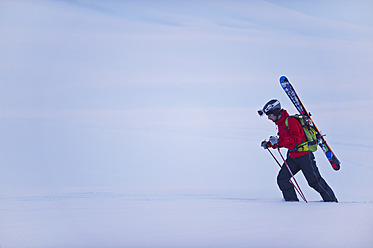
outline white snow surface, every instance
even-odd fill
[[[360,1],[319,0],[310,1],[220,0],[193,1],[163,0],[0,0],[0,248],[309,248],[373,248],[373,148],[372,115],[373,97],[372,71],[373,65],[373,1]],[[291,114],[297,113],[277,81],[282,74],[288,76],[317,125],[342,163],[340,171],[334,172],[320,149],[315,154],[320,173],[334,191],[340,203],[324,203],[316,192],[310,188],[301,173],[295,176],[309,202],[285,203],[276,184],[278,167],[268,153],[260,147],[260,142],[277,132],[272,122],[258,116],[256,111],[272,98],[279,99],[283,107]]]
[[[32,248],[49,247],[53,248],[72,247],[121,247],[125,248],[184,247],[295,247],[363,247],[371,247],[373,243],[372,232],[373,201],[341,201],[337,203],[326,203],[318,201],[284,203],[280,197],[265,198],[252,194],[233,192],[226,193],[198,192],[167,192],[163,190],[150,190],[146,192],[122,191],[116,188],[109,191],[80,192],[71,189],[66,191],[43,193],[15,193],[0,197],[1,222],[0,227],[0,246],[9,248],[28,247]]]

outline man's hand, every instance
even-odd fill
[[[269,138],[269,142],[273,145],[277,145],[278,143],[278,138],[274,136],[272,136]]]
[[[269,145],[269,142],[265,140],[261,142],[261,146],[265,149],[268,149]]]

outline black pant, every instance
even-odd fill
[[[332,190],[321,176],[318,169],[316,165],[315,158],[312,152],[294,159],[289,157],[286,160],[286,161],[291,170],[294,176],[301,169],[310,187],[314,189],[319,192],[322,198],[326,202],[338,202]],[[296,194],[294,187],[290,182],[291,176],[288,169],[285,163],[280,170],[277,177],[277,183],[279,187],[283,194],[285,201],[299,201]]]

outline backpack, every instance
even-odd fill
[[[310,151],[315,152],[317,149],[318,144],[316,131],[313,125],[314,124],[308,124],[306,120],[300,115],[296,114],[297,115],[293,115],[286,117],[285,122],[286,128],[290,128],[288,126],[288,119],[289,117],[293,117],[297,119],[301,125],[305,135],[306,139],[305,142],[302,138],[302,143],[298,145],[292,150],[289,151],[296,151],[294,150],[301,152]]]

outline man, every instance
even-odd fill
[[[266,103],[262,110],[257,111],[261,115],[266,114],[269,120],[273,121],[277,125],[279,138],[272,136],[270,137],[269,141],[263,141],[261,146],[267,149],[270,147],[275,149],[277,148],[284,147],[288,149],[288,155],[286,161],[293,175],[294,175],[301,169],[310,187],[316,190],[321,196],[324,202],[338,202],[332,190],[321,176],[316,165],[314,154],[310,150],[302,151],[296,147],[303,142],[300,140],[306,140],[306,138],[302,127],[298,120],[294,117],[290,117],[287,111],[281,108],[281,104],[278,100],[274,99]],[[293,185],[290,181],[291,175],[286,165],[283,165],[280,170],[277,177],[277,183],[284,197],[285,201],[299,201],[298,199]],[[285,121],[288,117],[288,126]]]

